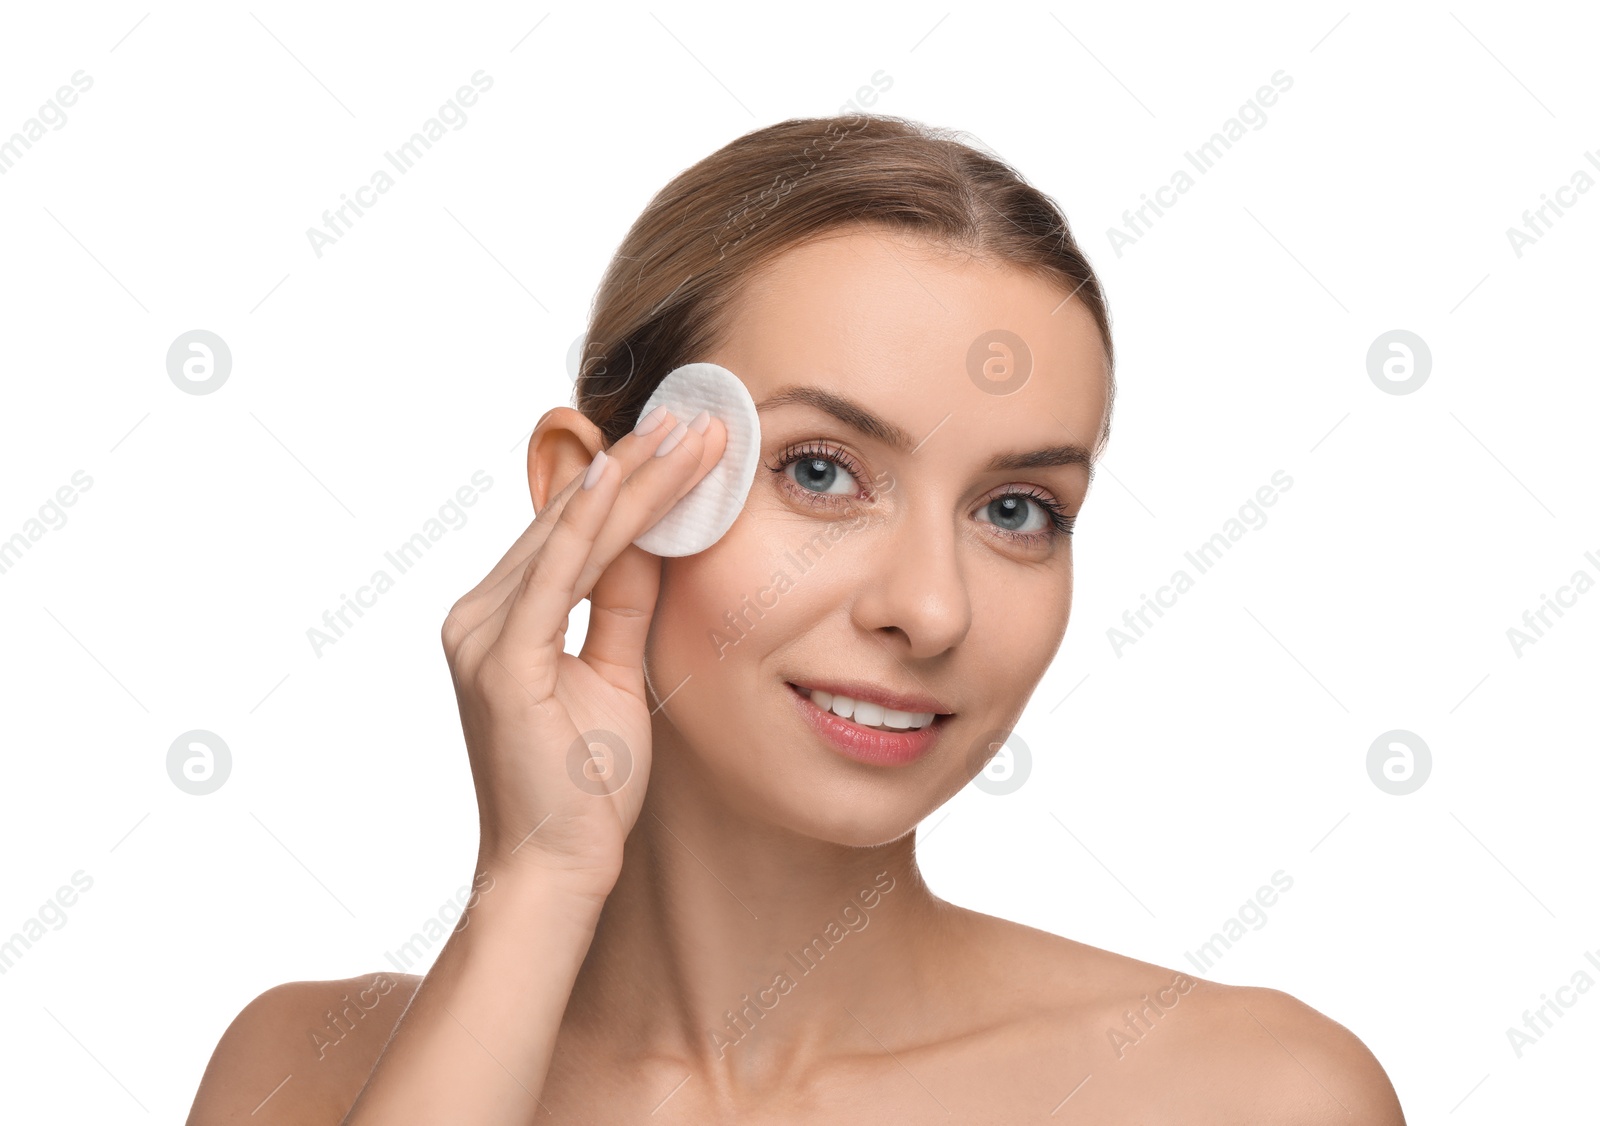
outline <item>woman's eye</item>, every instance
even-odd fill
[[[979,509],[979,513],[989,513],[990,519],[983,521],[993,524],[1002,535],[1029,546],[1044,546],[1059,537],[1070,537],[1073,533],[1075,519],[1062,504],[1044,492],[1014,491],[993,498]],[[1037,520],[1029,520],[1029,506],[1039,515]]]
[[[843,449],[829,445],[813,444],[784,450],[768,468],[788,479],[785,487],[805,501],[835,506],[861,496],[865,474]],[[991,498],[974,514],[981,522],[990,523],[1001,536],[1027,547],[1043,547],[1058,537],[1071,536],[1074,522],[1064,506],[1049,494],[1013,486],[1013,490]]]
[[[1031,535],[1044,531],[1051,526],[1050,513],[1039,499],[1027,494],[1013,493],[997,497],[982,506],[979,511],[988,516],[987,520],[1002,531],[1019,535]]]
[[[859,486],[849,471],[831,459],[810,456],[800,458],[788,464],[786,471],[791,479],[807,491],[824,494],[852,495],[859,491]]]

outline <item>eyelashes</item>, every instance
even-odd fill
[[[805,443],[785,448],[769,468],[789,479],[784,471],[788,466],[803,461],[811,461],[834,464],[843,468],[854,478],[859,481],[867,476],[846,451],[839,447],[823,443]],[[808,499],[828,496],[845,499],[842,494],[823,494],[801,489]],[[870,493],[866,498],[870,502],[876,498]]]
[[[811,504],[833,508],[859,499],[872,504],[875,494],[819,492],[801,486],[786,472],[789,466],[801,462],[838,466],[859,482],[868,476],[847,451],[831,443],[811,441],[786,447],[766,467],[781,478],[781,488]],[[1032,486],[1013,486],[991,497],[981,506],[986,509],[1008,500],[1012,509],[1031,501],[1040,508],[1048,521],[1047,528],[1032,532],[1020,532],[992,524],[999,535],[1015,543],[1032,547],[1046,546],[1055,539],[1073,535],[1074,517],[1050,494]]]

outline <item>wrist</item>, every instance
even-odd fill
[[[537,858],[491,856],[480,853],[473,882],[474,892],[468,907],[497,901],[507,914],[521,906],[543,913],[554,913],[592,926],[616,882],[621,871],[611,867],[600,869],[564,867],[542,863]]]

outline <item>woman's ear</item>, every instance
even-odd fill
[[[566,487],[575,477],[584,472],[604,443],[604,436],[598,427],[576,409],[563,406],[548,410],[540,419],[530,437],[527,454],[528,485],[536,514],[544,509],[550,498]]]

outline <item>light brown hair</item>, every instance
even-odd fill
[[[1005,162],[958,140],[958,132],[881,114],[791,119],[749,132],[680,173],[651,200],[618,247],[597,292],[576,382],[575,407],[601,429],[608,446],[628,433],[660,379],[679,365],[700,359],[717,344],[743,280],[771,258],[808,239],[860,223],[876,223],[915,233],[947,248],[1026,269],[1052,282],[1090,311],[1101,334],[1108,381],[1107,411],[1096,454],[1109,436],[1114,377],[1109,315],[1103,291],[1058,206]]]

